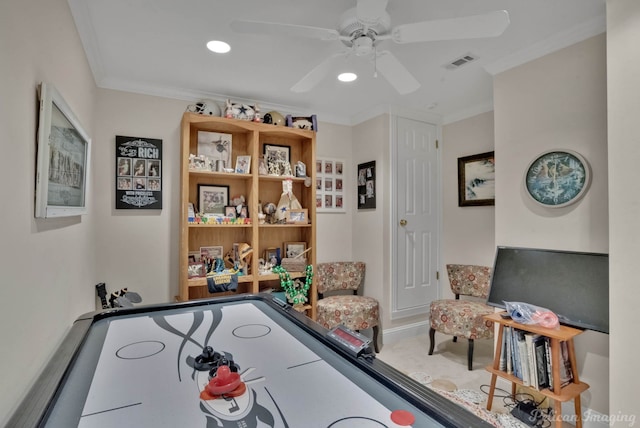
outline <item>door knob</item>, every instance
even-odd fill
[[[402,226],[406,226],[407,225],[407,221],[405,219],[401,219],[400,221],[400,225]]]

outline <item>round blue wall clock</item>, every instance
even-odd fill
[[[552,150],[544,153],[537,157],[528,167],[525,177],[525,187],[529,196],[537,203],[543,206],[557,208],[566,206],[579,200],[586,192],[590,183],[590,169],[588,163],[580,154],[565,150]]]

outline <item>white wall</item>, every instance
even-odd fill
[[[381,329],[389,327],[390,321],[390,275],[389,271],[390,257],[389,231],[385,223],[389,210],[389,191],[387,183],[389,179],[389,116],[385,114],[361,123],[353,127],[353,157],[352,168],[356,170],[358,164],[372,161],[376,161],[376,208],[358,210],[355,197],[350,203],[356,207],[353,218],[351,236],[354,257],[366,263],[366,271],[365,282],[363,290],[365,295],[375,298],[380,302]]]
[[[488,112],[443,126],[442,157],[442,210],[443,214],[442,251],[443,266],[449,263],[474,264],[492,266],[495,253],[495,206],[458,207],[458,177],[457,162],[458,158],[492,151],[494,150],[494,127],[493,112]],[[440,285],[444,296],[453,296],[446,278]]]
[[[603,34],[504,72],[495,77],[494,86],[496,175],[495,244],[583,251],[608,252],[608,195],[606,82],[606,38]],[[581,153],[591,165],[593,183],[584,198],[569,207],[552,209],[534,205],[524,193],[523,175],[530,162],[542,152],[551,149],[567,149]],[[581,379],[591,385],[591,389],[582,394],[583,406],[607,414],[609,397],[608,352],[608,335],[587,331],[575,339],[576,352]]]
[[[106,283],[108,293],[125,287],[140,294],[144,304],[171,302],[178,293],[178,259],[179,237],[180,119],[187,106],[187,102],[110,90],[98,90],[96,129],[93,148],[95,175],[96,197],[93,203],[95,208],[97,271],[99,281]],[[163,210],[115,209],[115,135],[161,139],[163,143],[163,163],[162,168]]]
[[[609,199],[610,231],[610,322],[611,326],[610,343],[610,389],[609,410],[611,415],[628,419],[619,421],[613,426],[620,427],[631,426],[629,422],[632,416],[638,421],[640,410],[637,388],[640,376],[635,368],[640,349],[638,342],[638,309],[640,305],[640,288],[636,279],[640,244],[637,231],[640,223],[640,195],[630,189],[636,181],[636,176],[640,162],[640,134],[637,129],[640,116],[640,52],[637,47],[640,36],[640,3],[636,0],[607,0],[608,123]]]
[[[316,262],[347,261],[354,260],[355,256],[352,249],[351,228],[352,219],[356,210],[355,193],[355,168],[352,161],[353,157],[352,148],[352,128],[348,126],[319,122],[316,138],[317,149],[316,154],[317,159],[340,159],[344,161],[344,178],[343,187],[346,213],[317,213],[317,236],[316,240],[317,250]]]
[[[43,80],[52,83],[66,100],[90,136],[95,135],[94,118],[95,85],[65,0],[38,1],[34,0],[3,0],[0,4],[0,137],[2,152],[0,159],[0,196],[3,206],[0,210],[0,344],[0,426],[21,399],[77,315],[93,310],[96,278],[95,269],[93,222],[94,210],[88,215],[63,219],[34,219],[34,202],[37,114],[38,108],[36,92],[37,84]]]

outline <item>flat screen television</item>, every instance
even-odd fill
[[[505,302],[522,302],[546,308],[554,312],[562,324],[579,328],[609,333],[609,275],[608,254],[498,246],[496,253],[487,305],[505,308]]]

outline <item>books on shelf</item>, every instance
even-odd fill
[[[542,335],[523,331],[509,326],[504,326],[501,348],[500,370],[513,375],[521,380],[523,385],[538,389],[553,388],[553,376],[550,339]],[[566,342],[560,342],[560,364],[559,371],[561,379],[561,386],[565,386],[574,380],[568,353],[568,347]]]

